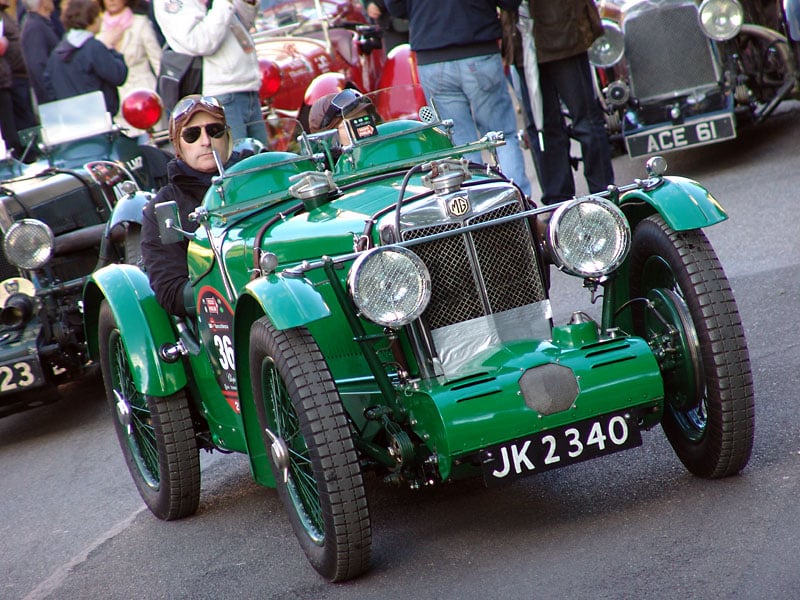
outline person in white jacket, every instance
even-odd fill
[[[195,56],[203,56],[202,83],[202,95],[216,97],[224,108],[227,122],[230,127],[233,138],[251,137],[267,143],[266,129],[262,119],[259,96],[261,76],[253,40],[249,33],[255,19],[257,9],[256,0],[215,0],[207,6],[205,0],[153,0],[156,20],[169,45],[174,51]]]
[[[122,54],[128,69],[128,75],[125,83],[117,88],[121,102],[131,92],[138,89],[156,90],[156,77],[159,71],[162,51],[150,19],[145,15],[134,13],[131,8],[132,0],[101,0],[101,6],[104,10],[102,23],[97,38],[108,47],[116,50]],[[121,109],[115,117],[116,122],[127,129],[128,136],[134,137],[146,133],[133,127],[124,120]],[[167,120],[163,118],[160,126],[156,125],[156,129],[163,129]]]

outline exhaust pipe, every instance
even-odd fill
[[[15,293],[8,297],[4,307],[0,313],[0,325],[11,327],[15,327],[23,325],[28,322],[32,318],[34,310],[34,300],[31,296],[21,293]]]

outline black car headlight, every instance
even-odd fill
[[[704,0],[699,9],[699,20],[701,28],[707,36],[716,41],[724,41],[733,38],[740,32],[743,22],[743,9],[738,0]]]
[[[3,242],[3,248],[6,258],[12,265],[25,270],[36,270],[45,265],[52,257],[55,245],[55,239],[52,230],[43,222],[33,219],[23,219],[14,223],[5,234]]]
[[[408,324],[420,316],[429,303],[431,295],[431,279],[427,268],[421,259],[412,251],[400,246],[385,246],[368,251],[357,258],[353,264],[348,276],[348,286],[352,297],[361,314],[367,319],[380,325],[388,327],[398,327]]]
[[[627,219],[618,207],[604,198],[590,196],[566,202],[556,209],[548,225],[548,239],[557,267],[569,273],[584,277],[600,277],[609,273],[616,269],[626,257],[630,247],[631,231]]]
[[[624,51],[624,36],[620,27],[615,23],[607,20],[603,20],[603,35],[597,38],[592,44],[588,50],[588,56],[592,65],[599,68],[605,68],[610,67],[618,63],[622,58]]]

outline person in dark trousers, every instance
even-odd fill
[[[544,148],[539,157],[539,172],[543,203],[550,204],[569,199],[575,196],[575,186],[570,157],[570,134],[565,122],[562,105],[566,107],[571,123],[571,134],[580,144],[584,174],[590,194],[602,191],[614,182],[611,152],[603,115],[596,97],[587,51],[594,40],[602,34],[602,25],[594,0],[529,0],[538,65],[543,109],[543,134]]]
[[[364,3],[367,16],[376,24],[381,28],[383,49],[387,54],[398,45],[408,43],[409,39],[408,26],[408,21],[404,19],[395,18],[388,12],[384,0],[367,0]]]
[[[517,118],[505,75],[500,50],[502,28],[497,9],[516,10],[521,0],[403,0],[385,0],[386,7],[394,17],[409,19],[410,46],[416,53],[419,78],[427,96],[435,105],[442,117],[454,120],[453,141],[458,145],[473,141],[490,131],[503,131],[506,144],[496,148],[501,170],[521,187],[526,196],[530,195],[531,187],[525,171],[524,160],[517,137]],[[481,161],[480,153],[469,155],[470,160]]]
[[[33,127],[39,123],[34,111],[29,77],[21,46],[20,27],[12,11],[9,10],[10,4],[8,0],[0,0],[0,18],[2,22],[3,34],[7,41],[7,48],[5,52],[5,57],[12,70],[12,85],[11,90],[14,122],[17,132]]]
[[[189,220],[189,215],[199,207],[218,170],[213,152],[217,152],[221,162],[228,167],[251,153],[234,153],[231,131],[227,123],[225,110],[215,97],[192,95],[180,100],[176,103],[169,122],[169,137],[175,150],[175,157],[168,165],[168,182],[145,207],[143,215],[141,248],[144,267],[158,302],[168,313],[180,316],[193,316],[195,312],[187,262],[188,239],[167,245],[161,242],[154,207],[156,203],[174,201],[178,204],[182,230],[194,232],[199,224]]]
[[[45,72],[45,86],[52,98],[58,100],[75,96],[98,90],[102,91],[108,112],[114,115],[119,111],[120,101],[117,88],[125,82],[128,72],[123,56],[117,51],[107,47],[95,37],[101,26],[101,11],[97,0],[69,0],[64,9],[61,20],[68,31],[50,55]]]
[[[0,135],[4,142],[6,152],[11,152],[15,158],[21,159],[24,149],[17,130],[13,114],[13,106],[12,91],[13,79],[11,66],[4,54],[0,53]],[[4,152],[0,152],[0,160],[7,158]],[[0,38],[0,49],[2,49],[3,43]]]
[[[22,24],[21,39],[22,52],[27,66],[31,85],[37,104],[46,103],[53,99],[47,94],[44,76],[49,55],[60,41],[60,36],[56,30],[51,19],[54,9],[53,0],[23,0],[26,11]]]

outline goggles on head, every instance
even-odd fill
[[[349,115],[364,107],[372,104],[370,99],[356,90],[348,88],[336,94],[332,99],[319,125],[319,129],[325,129],[333,122],[338,119],[344,119]]]

